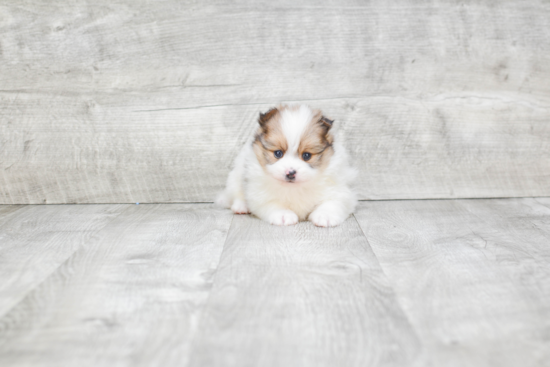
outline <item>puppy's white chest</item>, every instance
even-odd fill
[[[294,187],[293,184],[286,184],[281,188],[274,190],[273,199],[277,201],[282,206],[295,212],[301,220],[305,220],[307,217],[321,201],[323,194],[321,189],[316,185],[298,186]]]

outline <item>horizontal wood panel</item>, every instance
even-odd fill
[[[31,1],[2,7],[0,73],[0,203],[87,203],[211,201],[224,184],[229,165],[250,132],[259,111],[281,102],[309,102],[337,119],[360,173],[358,184],[361,199],[488,197],[548,195],[550,174],[544,160],[550,156],[550,56],[544,50],[550,49],[550,5],[543,1],[485,3],[388,1],[331,3],[239,2],[229,5],[223,2],[193,3],[162,1],[151,4],[122,0],[100,2],[92,8],[83,3]]]
[[[83,97],[54,97],[57,113],[54,123],[44,118],[41,109],[30,110],[25,102],[13,102],[25,110],[24,123],[15,128],[4,125],[3,168],[0,172],[1,200],[5,203],[174,202],[212,201],[217,191],[223,187],[233,159],[254,128],[257,114],[270,105],[246,106],[227,106],[169,111],[133,112],[137,105],[117,106],[109,105],[115,97],[103,96],[104,100],[94,99],[92,112],[82,113],[81,120],[75,121],[73,117],[91,101]],[[360,173],[356,186],[361,199],[549,196],[550,125],[547,110],[536,102],[510,99],[491,100],[478,96],[467,98],[453,97],[425,100],[386,97],[319,101],[314,104],[324,109],[340,126],[339,135],[344,141]]]

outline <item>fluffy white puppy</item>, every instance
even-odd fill
[[[234,168],[229,175],[226,188],[218,197],[216,202],[223,207],[231,208],[234,213],[241,214],[251,213],[274,225],[294,225],[300,220],[309,220],[318,226],[326,227],[339,225],[354,211],[357,200],[349,185],[356,175],[356,171],[350,167],[345,149],[336,142],[331,130],[333,123],[320,112],[302,104],[301,106],[279,106],[259,116],[259,127],[252,140],[247,143],[235,160]]]

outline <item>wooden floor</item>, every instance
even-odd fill
[[[0,366],[403,366],[550,366],[550,198],[398,201],[362,202],[357,212],[338,228],[320,229],[306,222],[293,227],[277,228],[250,216],[236,216],[208,204],[0,206]]]

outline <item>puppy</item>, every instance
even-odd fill
[[[334,122],[323,116],[320,111],[302,106],[278,106],[259,116],[259,126],[252,140],[247,143],[235,160],[234,168],[229,174],[226,188],[216,199],[217,204],[231,209],[234,213],[241,214],[251,213],[273,225],[294,225],[300,220],[309,220],[318,226],[327,227],[340,225],[354,210],[357,202],[356,196],[349,186],[355,177],[357,172],[348,164],[348,157],[343,147],[337,143],[331,131]]]

